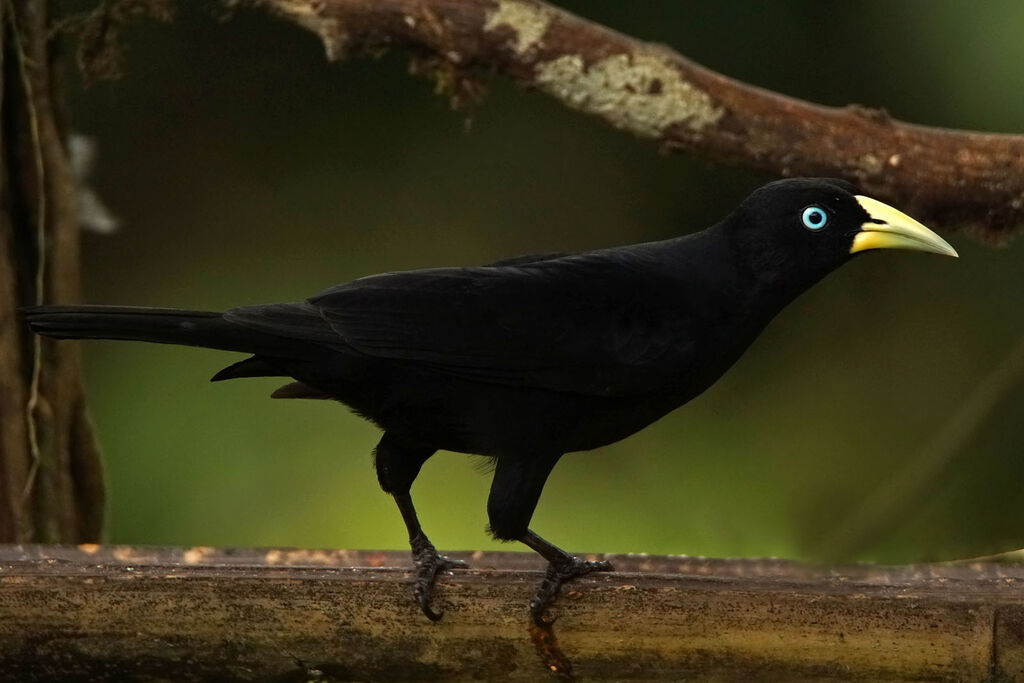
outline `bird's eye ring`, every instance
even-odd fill
[[[803,225],[808,229],[816,231],[825,227],[828,222],[829,217],[827,212],[820,206],[813,205],[807,207],[802,211],[801,218]]]

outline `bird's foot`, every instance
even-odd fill
[[[614,570],[608,561],[585,561],[571,556],[556,562],[550,562],[544,579],[530,604],[531,612],[535,623],[539,626],[543,627],[551,624],[554,620],[546,618],[544,613],[549,605],[556,597],[562,584],[581,576],[594,572],[608,572]]]
[[[411,540],[413,560],[417,570],[417,574],[414,586],[414,596],[425,615],[432,621],[439,621],[444,613],[434,611],[430,605],[433,594],[434,585],[438,574],[453,569],[465,569],[469,566],[461,560],[453,560],[439,554],[433,544],[421,533]]]

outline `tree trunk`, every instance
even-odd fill
[[[81,359],[75,345],[61,344],[31,336],[19,320],[18,307],[51,302],[72,303],[79,299],[79,235],[75,207],[75,188],[54,103],[59,89],[55,82],[46,3],[39,0],[17,0],[0,2],[0,61],[0,161],[0,350],[0,541],[78,542],[98,539],[101,530],[104,496],[102,469],[83,398]]]

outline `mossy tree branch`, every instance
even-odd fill
[[[655,141],[665,149],[683,151],[784,176],[834,176],[851,180],[873,195],[898,206],[934,226],[946,229],[963,228],[990,242],[1004,241],[1024,224],[1024,136],[987,134],[919,126],[891,119],[884,111],[855,105],[839,108],[819,106],[754,87],[708,70],[664,46],[642,42],[536,0],[222,0],[227,6],[258,5],[320,35],[330,59],[339,59],[356,50],[395,46],[407,47],[428,60],[430,69],[459,97],[472,97],[479,91],[478,72],[492,69],[549,94],[569,106],[601,118],[621,129]]]

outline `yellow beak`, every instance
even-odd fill
[[[897,248],[926,251],[955,257],[959,257],[955,249],[938,235],[917,221],[894,208],[875,199],[857,194],[854,198],[873,220],[862,224],[861,230],[855,237],[850,253],[873,249],[890,248]]]

